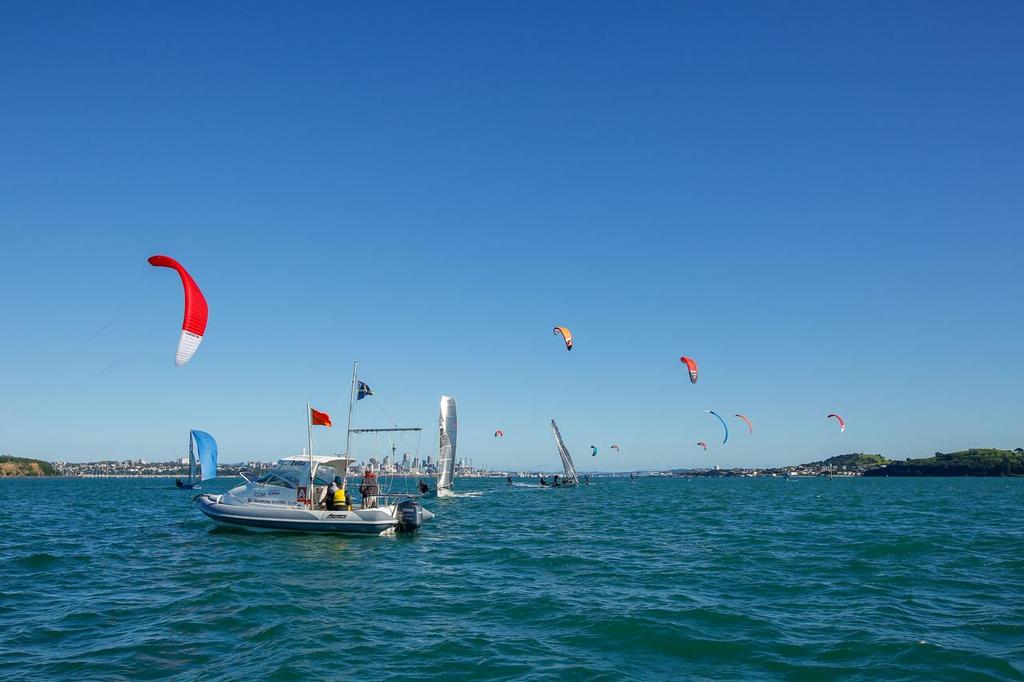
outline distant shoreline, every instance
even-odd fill
[[[791,477],[955,477],[1024,477],[1024,448],[1009,450],[989,448],[973,448],[951,453],[936,452],[932,457],[900,460],[890,460],[879,454],[851,453],[801,465],[749,468],[743,467],[646,470],[604,471],[579,471],[580,475],[595,478],[636,477],[786,478]],[[64,462],[52,463],[42,460],[0,455],[0,478],[129,478],[186,479],[189,471],[174,470],[178,465],[174,463],[137,463],[133,461],[71,464]],[[458,473],[457,478],[503,478],[508,475],[527,480],[561,474],[557,471],[511,471],[474,470]],[[432,479],[437,474],[406,470],[378,473],[391,478]],[[218,466],[220,477],[233,478],[241,475],[235,464]],[[139,472],[142,467],[151,467],[146,473]]]

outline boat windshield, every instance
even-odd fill
[[[306,485],[308,481],[308,467],[297,466],[291,462],[277,467],[259,477],[255,482],[260,484],[277,486],[292,489]],[[338,474],[334,466],[321,465],[316,467],[315,485],[328,485]]]
[[[258,478],[256,482],[260,484],[271,485],[292,489],[298,487],[298,482],[297,471],[290,470],[286,467],[279,467],[267,473]]]
[[[315,478],[315,485],[327,485],[334,480],[337,475],[336,470],[331,466],[321,465],[316,468]]]

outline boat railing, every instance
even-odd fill
[[[375,495],[371,495],[368,497],[376,498],[376,501],[379,506],[386,506],[397,503],[405,499],[418,499],[423,496],[419,493],[395,492],[383,492]]]

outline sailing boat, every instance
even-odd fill
[[[454,476],[457,439],[457,414],[456,401],[454,397],[442,395],[440,399],[438,464],[437,493],[438,497],[449,497],[453,495],[452,486]]]
[[[183,482],[180,478],[175,480],[175,486],[181,489],[196,489],[199,482],[216,478],[217,462],[217,444],[211,435],[203,431],[191,430],[189,436],[189,473],[187,482]],[[196,474],[196,466],[197,460],[193,446],[193,442],[199,451],[198,463],[200,471],[198,478]]]
[[[579,481],[575,467],[570,454],[565,445],[555,421],[551,419],[551,425],[556,444],[564,469],[564,478],[558,483],[556,487],[569,487],[576,486]]]

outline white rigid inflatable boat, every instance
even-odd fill
[[[218,523],[260,530],[280,530],[362,535],[377,535],[414,531],[435,515],[422,507],[417,499],[410,495],[378,495],[371,499],[372,506],[342,510],[328,510],[323,504],[328,484],[341,472],[345,472],[351,461],[343,458],[319,456],[294,456],[280,459],[274,469],[223,494],[203,494],[196,496],[195,501],[201,512]],[[311,496],[308,491],[310,480],[313,488]]]

